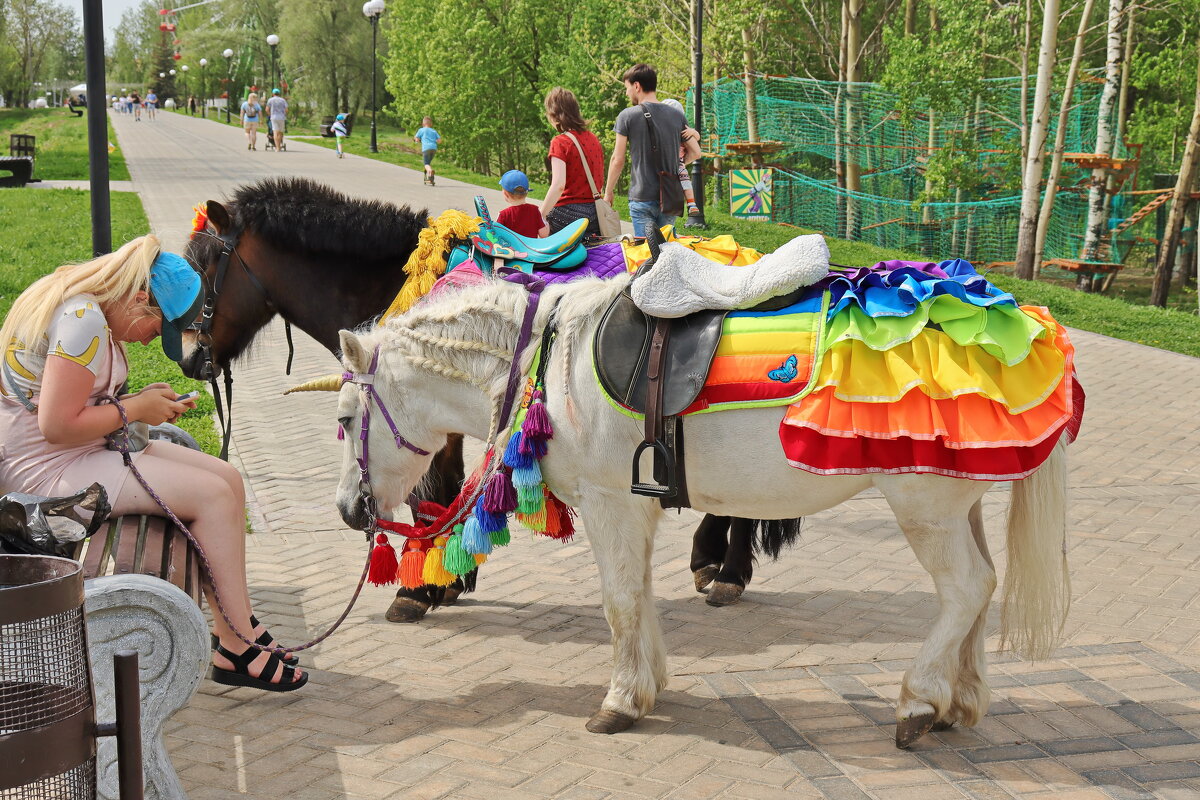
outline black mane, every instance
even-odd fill
[[[225,205],[235,230],[251,231],[277,249],[290,252],[354,259],[361,262],[404,262],[415,248],[418,234],[427,224],[428,212],[386,202],[351,198],[324,184],[305,178],[269,178],[239,187]],[[204,265],[220,250],[220,242],[214,237],[194,233],[185,253],[196,265]]]

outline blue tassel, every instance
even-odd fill
[[[524,487],[531,487],[540,485],[543,480],[539,465],[535,462],[531,462],[530,466],[514,469],[512,479],[514,486],[519,490]]]
[[[487,510],[482,497],[476,500],[471,519],[476,520],[484,532],[489,532],[494,530],[498,530],[506,526],[507,522],[506,515],[494,513]]]
[[[528,454],[522,453],[520,448],[521,438],[519,430],[511,436],[504,453],[503,462],[511,468],[526,467],[532,462],[532,458]]]
[[[471,517],[466,521],[461,538],[462,549],[470,555],[480,554],[486,555],[492,552],[492,542],[489,533],[485,532],[478,519]]]

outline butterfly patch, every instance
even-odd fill
[[[790,355],[779,368],[768,371],[768,378],[781,383],[788,383],[795,379],[798,373],[798,361],[796,355]]]

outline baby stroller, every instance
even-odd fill
[[[266,143],[265,150],[274,150],[275,146],[273,134],[273,129],[270,117],[267,115],[266,130]],[[286,141],[281,143],[280,151],[286,151]]]

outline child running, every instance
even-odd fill
[[[700,212],[696,202],[692,186],[685,162],[685,149],[681,144],[678,168],[678,176],[685,196],[687,216],[699,216]],[[672,98],[664,100],[663,104],[674,108],[683,113],[684,109],[679,101]],[[686,128],[684,132],[684,138],[688,138],[689,133],[698,138],[694,129]]]
[[[530,182],[524,172],[517,170],[509,170],[500,178],[500,184],[504,198],[509,205],[497,216],[497,222],[522,236],[533,238],[543,238],[549,235],[549,225],[543,218],[538,206],[526,202]]]

